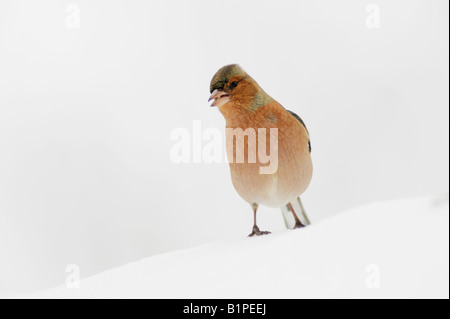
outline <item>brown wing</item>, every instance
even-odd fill
[[[311,142],[309,138],[309,132],[303,120],[295,113],[289,110],[287,110],[290,114],[296,118],[304,127],[308,133],[308,142],[309,152],[311,153],[312,148],[311,147]]]

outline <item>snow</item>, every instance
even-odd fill
[[[302,199],[316,230],[322,221],[348,209],[377,201],[444,193],[449,188],[448,14],[450,2],[440,0],[320,1],[288,1],[260,0],[223,2],[202,0],[140,1],[112,0],[89,1],[21,0],[0,0],[0,295],[25,294],[64,284],[67,265],[78,264],[83,278],[150,256],[218,241],[241,237],[238,247],[249,245],[245,236],[251,230],[252,211],[233,188],[227,163],[194,163],[194,146],[198,141],[195,123],[201,122],[201,150],[211,143],[210,129],[225,132],[225,119],[208,101],[210,80],[219,67],[238,62],[268,93],[285,107],[301,116],[311,133],[314,177]],[[275,242],[287,236],[302,240],[283,230],[284,224],[279,210],[262,207],[258,213],[262,228],[276,232],[270,239]],[[170,140],[170,135],[180,129],[189,131],[191,164],[173,162],[169,154],[177,141]],[[374,4],[380,7],[381,28],[369,28],[366,23]],[[79,8],[80,28],[68,28],[75,4]],[[381,268],[381,288],[385,285],[386,268]],[[255,238],[250,243],[264,246],[266,239]],[[258,258],[268,258],[271,244],[267,243],[267,254]]]
[[[241,238],[199,246],[194,248],[158,255],[119,267],[81,280],[79,288],[68,289],[64,286],[26,296],[32,298],[449,298],[449,216],[448,195],[437,197],[428,197],[375,203],[345,212],[303,229],[280,231],[267,236],[255,238]]]

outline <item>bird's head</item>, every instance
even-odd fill
[[[239,65],[234,64],[225,66],[218,70],[212,79],[210,85],[210,91],[211,95],[209,101],[213,100],[211,106],[226,107],[232,104],[234,109],[238,109],[242,111],[251,111],[270,102],[272,100],[260,87],[255,80],[248,75]]]

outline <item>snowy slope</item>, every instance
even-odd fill
[[[259,238],[241,238],[228,242],[218,242],[190,249],[155,256],[108,271],[82,280],[79,289],[69,289],[64,286],[32,295],[33,298],[222,298],[342,298],[353,297],[360,298],[403,297],[407,298],[428,297],[449,298],[449,216],[448,195],[437,198],[420,198],[373,204],[346,212],[301,230],[283,231]]]

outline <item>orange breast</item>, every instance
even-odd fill
[[[230,170],[233,184],[240,196],[249,203],[257,203],[272,207],[280,207],[295,199],[305,191],[312,179],[312,163],[308,146],[308,134],[303,125],[279,104],[275,101],[252,112],[233,117],[227,117],[227,129],[240,129],[245,130],[249,128],[253,130],[256,142],[253,146],[252,138],[244,137],[243,150],[236,143],[238,137],[227,134],[227,152],[230,163]],[[268,154],[272,155],[272,166],[274,154],[277,150],[277,170],[272,174],[261,174],[260,167],[267,167],[270,163],[262,163],[258,153],[264,145]],[[270,128],[276,128],[278,135],[277,142],[278,150],[270,149],[270,140],[269,136]],[[236,163],[241,152],[243,152],[243,163]],[[266,136],[265,143],[262,134],[261,128],[266,128]],[[256,162],[252,163],[248,160],[252,160],[256,157]]]

